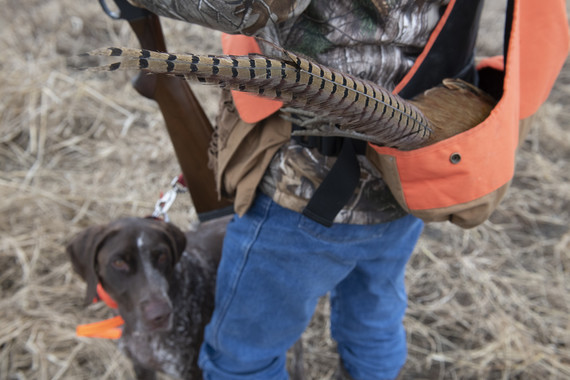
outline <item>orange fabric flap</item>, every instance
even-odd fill
[[[264,98],[254,95],[237,91],[232,91],[233,100],[241,119],[248,123],[255,123],[266,118],[278,110],[283,106],[283,102]],[[246,55],[250,53],[262,53],[254,37],[242,35],[233,35],[222,33],[222,47],[224,54],[235,55]]]
[[[380,154],[393,156],[397,165],[407,206],[411,211],[447,207],[473,201],[499,188],[510,180],[514,173],[514,160],[518,139],[518,121],[532,114],[546,99],[568,53],[568,30],[563,1],[516,0],[514,10],[505,75],[503,96],[486,120],[478,126],[458,135],[430,146],[412,151],[400,151],[391,148],[372,146]],[[492,67],[501,68],[500,57],[483,63]],[[450,156],[455,153],[461,154],[461,162],[454,164],[450,160]]]
[[[518,129],[500,126],[518,125],[518,111],[513,111],[515,102],[504,97],[484,122],[477,127],[461,134],[422,149],[404,152],[389,148],[372,146],[378,153],[395,157],[407,207],[412,210],[423,210],[447,207],[468,202],[479,198],[499,188],[511,179],[514,172],[514,156],[518,134]],[[460,162],[453,164],[449,157],[458,152],[461,156]]]
[[[125,323],[121,316],[118,316],[105,320],[88,324],[78,325],[76,329],[76,336],[110,339],[117,339],[121,337],[122,333],[122,329],[120,327]]]
[[[507,64],[503,96],[488,118],[478,126],[460,134],[426,147],[410,151],[401,151],[391,148],[372,146],[378,153],[393,156],[396,160],[406,204],[410,210],[423,210],[447,207],[468,202],[481,197],[499,188],[512,178],[514,171],[514,156],[518,139],[518,126],[519,60],[511,59]],[[519,56],[519,21],[517,9],[515,12],[509,46],[509,55]],[[449,158],[456,153],[461,154],[461,160],[454,164]]]
[[[517,5],[520,9],[520,36],[522,43],[520,48],[521,92],[520,106],[521,112],[521,120],[535,113],[548,96],[569,52],[570,44],[570,38],[566,10],[566,4],[564,0],[551,0],[547,1],[537,0],[518,0]]]

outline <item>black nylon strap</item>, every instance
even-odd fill
[[[233,205],[222,208],[204,212],[198,214],[198,218],[200,222],[204,222],[215,219],[223,217],[234,213],[234,210]]]
[[[334,218],[350,199],[359,181],[360,173],[360,169],[352,139],[345,138],[337,160],[323,181],[317,189],[302,213],[309,218],[325,226],[330,227],[333,223]]]
[[[458,0],[453,7],[447,21],[426,57],[410,81],[398,94],[404,98],[409,99],[432,87],[439,85],[444,78],[459,78],[473,84],[477,85],[477,75],[474,64],[474,51],[481,13],[483,5],[483,0]]]

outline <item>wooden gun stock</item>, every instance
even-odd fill
[[[213,172],[208,167],[208,149],[213,129],[202,108],[187,82],[181,78],[160,74],[156,75],[141,73],[133,80],[133,87],[142,95],[157,102],[163,115],[168,132],[192,199],[197,212],[202,213],[217,210],[231,205],[231,201],[218,198]],[[149,12],[146,16],[129,21],[143,49],[166,52],[166,46],[159,18],[154,14]]]

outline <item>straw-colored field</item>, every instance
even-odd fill
[[[155,104],[138,96],[130,85],[128,73],[93,73],[77,71],[68,66],[68,57],[95,48],[112,45],[137,46],[127,24],[110,20],[100,9],[96,1],[48,0],[0,0],[0,191],[0,379],[132,379],[131,366],[116,349],[115,342],[75,337],[75,325],[107,318],[111,313],[103,304],[82,308],[84,285],[73,272],[63,249],[69,238],[84,227],[127,215],[144,216],[151,212],[158,195],[180,171]],[[447,224],[429,224],[412,258],[407,275],[410,303],[405,323],[409,333],[409,357],[404,379],[570,379],[570,230],[570,141],[569,124],[570,66],[566,66],[520,153],[512,189],[491,219],[482,226],[466,231]],[[306,366],[311,379],[329,379],[336,364],[336,353],[328,332],[327,299],[323,299],[304,338]],[[218,34],[179,22],[167,22],[164,28],[171,51],[218,53]],[[478,54],[500,53],[502,11],[487,9]],[[186,197],[175,204],[171,217],[184,229],[191,219],[190,202]],[[217,107],[215,88],[197,88],[209,116],[213,117]],[[499,2],[486,2],[488,7],[497,8]]]

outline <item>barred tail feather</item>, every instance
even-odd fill
[[[418,145],[428,138],[431,132],[428,121],[415,106],[374,83],[362,80],[326,67],[286,51],[285,59],[278,59],[256,54],[246,56],[177,54],[163,53],[140,49],[110,47],[89,52],[86,56],[98,56],[119,57],[120,61],[91,69],[97,71],[134,70],[145,70],[153,73],[183,76],[190,80],[254,94],[283,101],[288,105],[321,114],[325,114],[330,119],[337,120],[342,129],[358,129],[358,133],[373,130],[379,144],[392,145]]]

